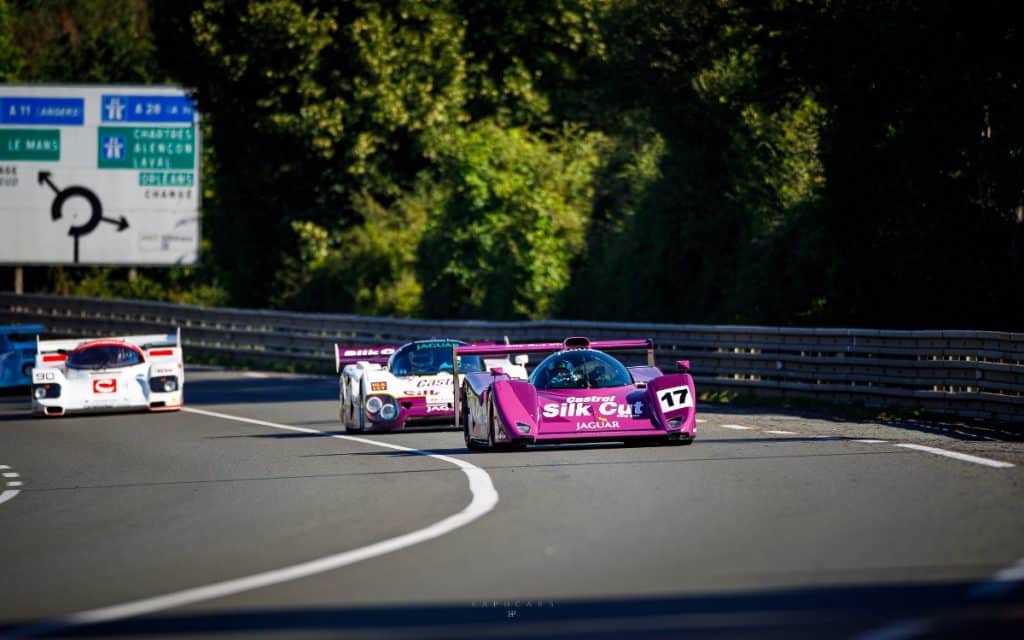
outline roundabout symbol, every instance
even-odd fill
[[[73,186],[61,190],[50,180],[51,172],[40,171],[38,175],[39,185],[46,184],[53,190],[56,196],[51,205],[51,216],[54,221],[64,218],[72,222],[67,235],[73,236],[74,250],[74,263],[79,263],[79,238],[93,232],[101,222],[106,222],[117,226],[119,233],[130,226],[124,215],[118,220],[103,216],[102,204],[94,192],[83,186]]]

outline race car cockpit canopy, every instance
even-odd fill
[[[67,367],[74,369],[102,369],[124,367],[140,364],[144,361],[141,350],[133,345],[116,343],[101,343],[99,344],[87,344],[71,352],[67,360]]]
[[[413,342],[405,345],[400,348],[391,356],[388,367],[390,372],[397,376],[420,375],[434,375],[438,373],[453,371],[452,358],[454,346],[466,344],[464,342],[451,340],[429,340]],[[480,356],[459,356],[458,368],[460,372],[476,372],[483,371],[483,363]]]
[[[621,387],[633,384],[632,377],[626,367],[613,357],[600,351],[585,349],[570,349],[552,354],[539,364],[531,375],[530,382],[536,389],[565,389]]]

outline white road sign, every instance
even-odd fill
[[[161,86],[0,85],[0,265],[66,264],[105,265],[190,265],[199,261],[200,147],[199,113],[185,89]]]

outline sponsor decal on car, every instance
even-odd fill
[[[580,403],[578,399],[568,398],[566,402],[558,403],[549,403],[542,406],[542,415],[547,418],[568,417],[612,416],[623,418],[631,418],[638,415],[635,406],[639,405],[642,410],[642,404],[638,402],[633,405],[621,404],[611,398],[596,404],[588,404]]]
[[[420,389],[434,387],[449,387],[453,384],[451,378],[444,379],[442,378],[434,378],[430,379],[422,379],[416,382],[416,387]]]
[[[343,357],[366,357],[375,356],[390,355],[394,353],[395,349],[391,348],[376,349],[368,348],[362,349],[346,349],[342,354]]]
[[[619,429],[621,424],[617,421],[613,421],[603,416],[598,416],[595,421],[583,422],[576,422],[576,431],[587,430]]]
[[[459,343],[451,341],[435,341],[433,342],[425,342],[415,344],[415,350],[433,349],[446,348],[451,348],[458,345]]]
[[[451,412],[452,408],[450,404],[427,404],[426,407],[426,411],[428,414],[432,413],[436,413]]]
[[[378,382],[371,382],[371,391],[387,391],[387,381],[380,381]]]
[[[97,378],[92,381],[93,392],[97,394],[109,394],[117,392],[117,380],[113,378]]]

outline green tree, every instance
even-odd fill
[[[468,127],[446,131],[432,146],[438,150],[438,178],[450,190],[440,211],[428,220],[426,233],[420,245],[419,262],[424,291],[422,310],[429,317],[526,318],[548,318],[561,291],[568,285],[572,265],[582,252],[593,193],[593,180],[604,138],[569,128],[548,141],[522,128],[504,128],[494,121],[481,121]]]
[[[15,16],[8,0],[0,0],[0,82],[9,83],[17,81],[25,62],[22,52],[15,42],[14,32]]]

